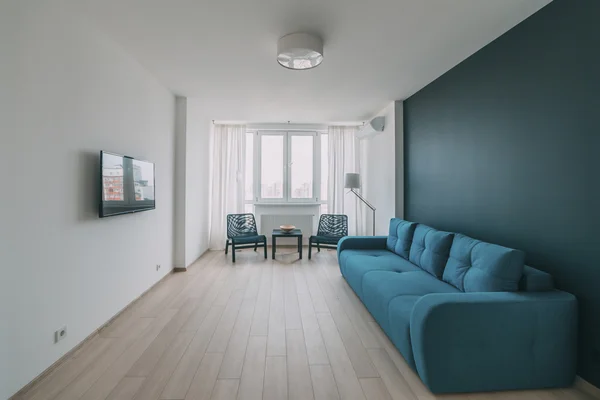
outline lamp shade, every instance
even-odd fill
[[[348,189],[359,189],[360,187],[360,175],[357,173],[346,173],[345,176],[345,185],[344,187]]]
[[[319,65],[323,60],[323,42],[319,37],[306,33],[293,33],[280,38],[278,45],[278,55],[277,59],[280,65],[288,69],[301,70],[310,69]]]

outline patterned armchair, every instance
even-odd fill
[[[319,221],[318,231],[316,236],[311,236],[309,240],[309,259],[311,259],[312,253],[312,248],[313,244],[316,245],[318,251],[320,252],[321,247],[336,249],[339,240],[348,235],[348,219],[346,215],[336,214],[322,214]]]
[[[264,247],[264,257],[267,258],[267,240],[265,235],[258,235],[255,218],[253,214],[227,214],[227,237],[225,254],[228,254],[229,244],[232,248],[232,260],[235,264],[235,251],[238,249],[254,248],[254,252],[259,247]]]

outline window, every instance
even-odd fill
[[[313,164],[314,136],[310,135],[289,135],[289,150],[290,156],[289,167],[290,175],[289,179],[290,185],[290,199],[311,199],[314,197],[313,192],[314,181],[313,176]]]
[[[246,133],[245,154],[245,183],[244,187],[245,191],[245,208],[244,212],[249,213],[254,213],[253,199],[254,197],[254,135],[251,131]]]
[[[269,134],[260,136],[260,189],[260,198],[265,199],[284,199],[284,139],[284,135],[271,135]]]
[[[256,202],[269,203],[280,203],[284,202],[297,203],[321,203],[326,200],[327,184],[327,168],[323,173],[322,166],[327,167],[327,144],[323,150],[321,145],[327,141],[327,135],[321,135],[316,132],[297,132],[261,131],[259,132],[249,132],[246,141],[246,161],[245,198],[248,210],[250,205]],[[326,199],[320,199],[323,194]]]
[[[329,145],[328,140],[328,134],[322,134],[321,137],[321,161],[320,165],[321,175],[321,180],[320,182],[321,186],[320,190],[321,198],[321,208],[320,213],[324,214],[328,213],[328,206],[327,204],[328,196],[329,158],[328,149]]]

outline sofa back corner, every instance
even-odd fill
[[[505,291],[510,292],[519,290],[519,283],[523,275],[525,259],[525,252],[518,250],[480,241],[461,234],[456,234],[442,279],[464,292],[492,292]]]
[[[444,269],[447,263],[453,239],[455,234],[450,232],[440,231],[423,224],[418,224],[415,230],[410,250],[409,259],[412,263],[441,280],[443,275]]]
[[[386,249],[402,257],[407,260],[409,259],[409,253],[412,243],[415,230],[417,223],[404,220],[400,218],[393,218],[390,220],[389,233],[386,245]]]

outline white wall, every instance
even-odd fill
[[[368,138],[361,140],[361,175],[363,196],[376,208],[376,235],[387,235],[388,231],[390,218],[394,217],[396,212],[396,174],[395,165],[396,161],[395,152],[396,129],[395,102],[392,102],[376,116],[384,115],[386,119],[384,131]],[[367,234],[372,234],[372,212],[367,207],[362,208],[366,214],[366,230]]]
[[[210,155],[209,151],[210,145],[210,132],[212,121],[203,102],[197,99],[187,99],[186,164],[185,188],[186,192],[185,199],[186,203],[185,230],[185,261],[187,267],[208,249],[209,201]]]
[[[11,270],[9,252],[13,244],[11,228],[6,222],[13,211],[10,207],[14,202],[8,203],[10,189],[14,184],[15,179],[14,175],[8,172],[13,171],[12,163],[14,159],[9,148],[12,138],[12,133],[16,131],[16,106],[13,98],[16,88],[16,83],[14,79],[17,73],[17,64],[11,61],[17,57],[17,48],[13,44],[12,34],[18,25],[17,17],[18,7],[11,2],[0,9],[0,132],[0,171],[2,171],[2,185],[0,185],[0,399],[6,399],[10,393],[11,367],[9,348],[11,347],[8,322],[10,314],[13,310],[13,299],[14,291],[10,282]]]
[[[2,235],[0,243],[6,244],[1,253],[2,280],[9,288],[3,295],[2,336],[1,359],[10,367],[0,366],[0,399],[5,399],[21,388],[170,271],[173,262],[174,124],[174,98],[121,49],[76,17],[41,2],[16,1],[1,10],[2,44],[3,63],[13,63],[13,71],[0,67],[2,105],[12,103],[17,121],[0,118],[1,149],[3,183],[0,196]],[[156,162],[157,210],[98,220],[99,178],[99,152],[102,148]],[[53,332],[64,325],[68,325],[68,336],[58,344],[53,344]],[[162,269],[156,272],[155,264],[162,264]]]
[[[186,144],[187,136],[187,99],[183,97],[176,97],[175,132],[175,198],[174,196],[175,206],[174,241],[174,266],[178,268],[183,268],[187,267],[186,260],[185,246],[186,228]]]
[[[395,101],[395,164],[396,178],[395,182],[396,190],[396,198],[395,217],[404,218],[404,111],[404,101]]]

